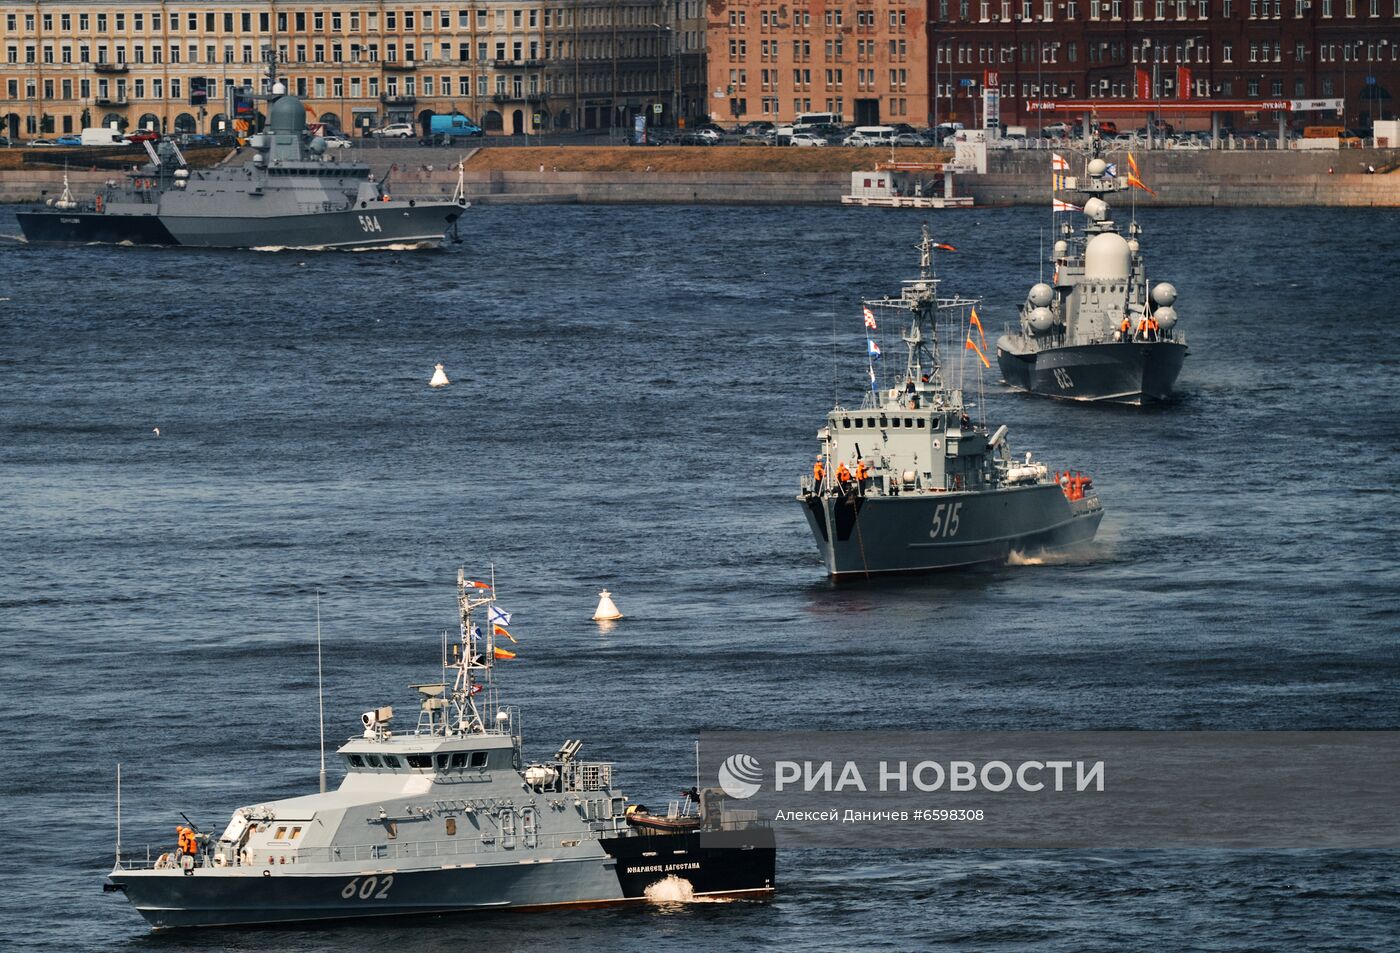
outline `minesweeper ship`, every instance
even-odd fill
[[[495,636],[510,616],[497,606],[493,588],[458,575],[460,639],[443,663],[442,673],[455,672],[454,679],[417,685],[417,722],[409,731],[393,731],[393,709],[386,706],[363,713],[363,733],[337,749],[346,773],[339,789],[314,794],[239,808],[218,837],[181,824],[174,848],[139,858],[119,853],[105,890],[121,891],[156,928],[282,923],[347,918],[607,904],[646,898],[650,887],[663,884],[663,899],[703,897],[765,898],[775,889],[775,843],[772,829],[752,811],[730,809],[722,790],[691,788],[662,815],[633,804],[615,785],[612,763],[579,760],[580,740],[566,740],[549,760],[526,762],[517,708],[500,704],[492,676],[496,660],[514,657]]]
[[[1060,236],[1052,248],[1053,280],[1034,283],[1020,309],[1019,327],[997,340],[997,362],[1008,386],[1031,393],[1067,399],[1136,405],[1169,399],[1188,351],[1185,337],[1177,328],[1176,287],[1162,281],[1149,291],[1141,245],[1141,228],[1133,216],[1126,239],[1120,234],[1105,197],[1128,187],[1143,187],[1134,175],[1121,178],[1103,157],[1095,155],[1087,161],[1083,179],[1055,173],[1052,181],[1064,191],[1086,196],[1081,207],[1052,198],[1057,210],[1085,215],[1083,234],[1078,236],[1067,217],[1060,225]],[[1068,165],[1058,154],[1053,161]]]
[[[950,389],[939,350],[939,323],[966,331],[968,349],[974,344],[967,314],[976,299],[940,296],[932,265],[934,244],[925,225],[920,245],[920,277],[904,282],[900,296],[865,301],[866,328],[877,328],[877,313],[908,320],[901,337],[908,351],[905,369],[886,391],[875,372],[876,342],[870,340],[870,386],[858,409],[837,404],[818,433],[819,452],[811,477],[805,477],[797,500],[802,504],[830,577],[837,580],[937,570],[1005,560],[1011,555],[1061,549],[1092,540],[1104,512],[1090,478],[1078,473],[1051,474],[1027,452],[1023,460],[1012,459],[1005,424],[989,435],[985,423],[973,423],[961,389]]]
[[[456,222],[467,205],[461,186],[451,199],[392,198],[386,180],[376,180],[368,163],[330,160],[325,140],[308,132],[305,103],[279,83],[270,69],[270,95],[258,97],[269,102],[267,128],[248,139],[252,156],[245,164],[191,170],[175,142],[164,138],[156,148],[143,141],[149,162],[125,174],[125,181],[111,180],[90,199],[75,199],[66,183],[62,196],[47,205],[16,213],[25,240],[32,243],[84,243],[233,248],[362,249],[437,244],[456,231]]]

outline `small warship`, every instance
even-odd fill
[[[515,655],[498,637],[511,617],[497,605],[493,585],[471,581],[458,571],[459,639],[442,661],[442,680],[417,685],[417,722],[407,731],[394,730],[392,706],[377,707],[362,714],[362,732],[337,749],[346,774],[338,790],[327,791],[323,766],[320,793],[238,808],[221,834],[204,833],[188,822],[178,827],[175,846],[142,855],[122,854],[119,825],[117,859],[104,890],[122,893],[155,928],[182,928],[605,904],[645,899],[651,892],[666,900],[706,897],[765,898],[775,891],[774,831],[752,811],[733,810],[720,789],[689,788],[661,814],[631,803],[616,785],[612,763],[579,760],[580,740],[567,740],[547,760],[526,762],[517,708],[501,704],[493,677],[495,663]]]
[[[1005,424],[989,434],[985,422],[973,422],[961,388],[953,389],[940,354],[939,330],[966,332],[966,340],[948,338],[977,353],[979,374],[986,358],[972,337],[976,300],[956,296],[940,297],[933,267],[934,244],[925,225],[921,241],[919,278],[904,281],[900,296],[865,301],[866,328],[877,329],[877,314],[908,324],[901,336],[907,351],[906,365],[886,390],[874,367],[879,346],[870,339],[869,387],[858,409],[837,404],[818,433],[819,452],[810,477],[804,477],[798,496],[831,579],[844,580],[886,574],[923,572],[1006,560],[1011,554],[1063,549],[1092,540],[1103,515],[1091,478],[1078,473],[1053,473],[1026,453],[1023,459],[1012,458]]]
[[[1082,207],[1055,200],[1056,210],[1082,211],[1086,220],[1082,235],[1076,235],[1070,220],[1063,221],[1052,252],[1053,278],[1033,285],[1020,309],[1019,329],[1004,334],[997,342],[997,359],[1006,383],[1017,390],[1059,398],[1136,405],[1169,399],[1187,353],[1186,339],[1176,327],[1177,288],[1163,281],[1149,291],[1141,246],[1141,229],[1135,218],[1128,224],[1127,239],[1120,234],[1105,197],[1128,187],[1142,187],[1135,174],[1121,179],[1106,160],[1096,154],[1087,161],[1085,178],[1055,175],[1063,190],[1084,196]],[[1067,169],[1068,163],[1056,155],[1055,162]]]
[[[467,204],[460,186],[453,199],[392,199],[387,181],[377,181],[368,163],[332,160],[325,140],[308,132],[306,107],[301,99],[288,93],[270,69],[269,95],[257,97],[269,101],[267,128],[248,139],[252,157],[243,165],[191,170],[174,140],[142,141],[149,161],[127,172],[123,180],[111,179],[90,199],[75,199],[66,183],[62,196],[46,205],[16,213],[25,240],[32,243],[97,243],[228,248],[369,248],[437,243],[456,231],[456,223]]]

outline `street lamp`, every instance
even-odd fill
[[[673,68],[673,79],[671,119],[672,125],[676,124],[678,113],[679,62],[676,51],[676,32],[673,27],[664,25],[658,22],[654,22],[650,24],[657,29],[656,72],[657,101],[660,102],[661,94],[661,33],[665,32],[670,34],[670,56]]]

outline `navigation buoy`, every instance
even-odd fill
[[[447,386],[451,383],[445,372],[443,363],[437,363],[433,375],[429,383],[429,387],[438,388]]]
[[[623,618],[623,614],[619,611],[608,590],[604,589],[600,593],[600,600],[592,620],[597,621],[611,621]]]

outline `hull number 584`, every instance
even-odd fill
[[[382,227],[375,215],[358,215],[359,223],[363,231],[367,233],[382,231]]]
[[[935,508],[929,535],[932,539],[956,537],[960,524],[960,511],[963,504],[959,503],[940,503]]]
[[[387,899],[391,887],[394,881],[393,875],[386,875],[381,878],[370,876],[350,880],[340,892],[343,899],[380,900]]]

